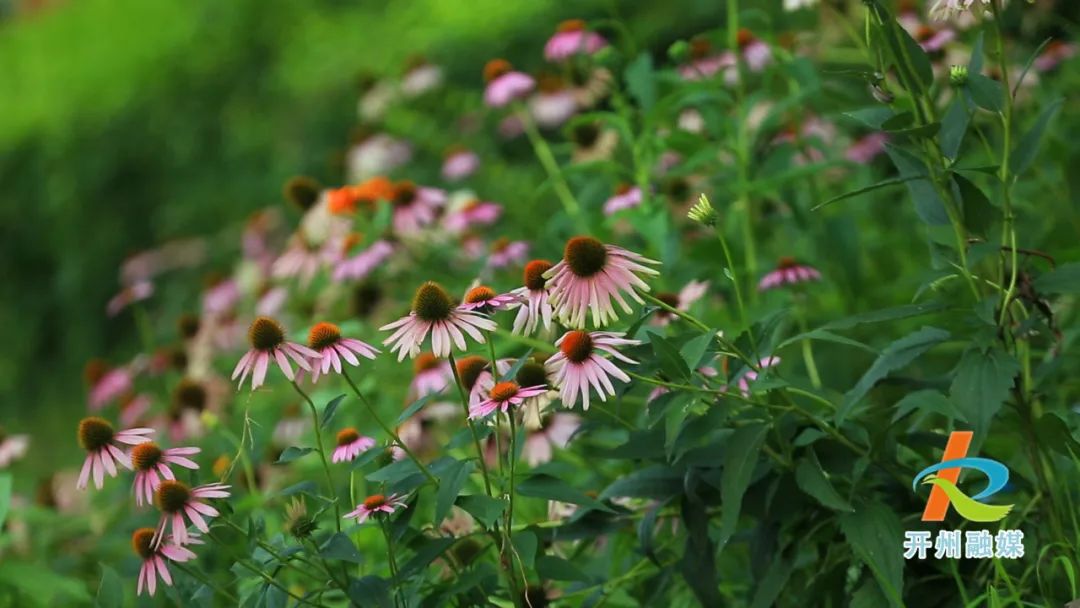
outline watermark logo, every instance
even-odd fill
[[[931,485],[931,490],[921,519],[925,522],[943,522],[950,506],[962,517],[972,522],[989,523],[1003,520],[1015,505],[992,505],[982,501],[1001,491],[1009,481],[1009,470],[1000,462],[992,459],[967,456],[974,433],[968,431],[953,431],[950,436],[941,461],[922,470],[913,478],[912,489],[917,492],[919,485]],[[1021,558],[1024,554],[1023,530],[1003,529],[993,533],[987,530],[954,530],[940,529],[935,537],[930,530],[907,530],[903,544],[905,559],[926,559],[932,550],[935,559]],[[986,476],[986,486],[971,497],[957,486],[962,469],[974,469]]]

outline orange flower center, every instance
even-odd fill
[[[586,278],[593,276],[603,269],[607,260],[607,252],[603,243],[591,237],[579,236],[570,239],[565,246],[564,258],[572,272],[579,277]]]
[[[794,257],[784,256],[779,259],[778,264],[778,269],[788,269],[793,268],[799,265],[798,261]]]
[[[139,528],[132,534],[132,547],[134,552],[144,560],[153,557],[156,553],[152,546],[152,541],[156,531],[152,528]]]
[[[349,186],[343,187],[331,190],[327,194],[327,202],[328,210],[334,214],[348,214],[356,211],[357,198],[354,189]]]
[[[422,372],[437,368],[440,363],[440,359],[430,352],[422,352],[413,360],[414,374],[418,374]]]
[[[588,359],[592,352],[593,342],[591,337],[586,331],[576,330],[568,333],[564,338],[560,346],[560,350],[570,362],[577,363],[581,363]]]
[[[740,49],[745,47],[756,39],[753,34],[749,29],[744,28],[740,28],[737,34],[737,44]]]
[[[585,21],[581,19],[569,19],[571,20],[566,20],[560,23],[557,28],[557,32],[561,33],[568,32],[582,31],[585,29],[586,25]]]
[[[155,494],[155,502],[161,511],[171,514],[179,512],[187,505],[191,497],[191,493],[188,487],[184,484],[178,481],[170,480],[163,480],[159,486]]]
[[[509,72],[513,69],[512,65],[507,61],[503,59],[493,59],[484,66],[483,73],[485,82],[490,82]]]
[[[547,280],[542,275],[553,267],[552,263],[546,260],[539,259],[528,262],[524,268],[523,277],[524,286],[531,291],[538,291],[544,289]]]
[[[406,206],[412,203],[415,198],[417,190],[414,183],[407,180],[403,180],[394,185],[394,193],[391,199],[394,204],[400,206]]]
[[[133,447],[130,454],[132,464],[137,471],[148,471],[160,462],[163,455],[163,452],[157,444],[153,442],[144,442]]]
[[[615,194],[620,195],[624,195],[630,191],[633,187],[633,185],[626,183],[620,183],[615,190]]]
[[[480,374],[489,363],[484,357],[472,355],[463,358],[457,361],[457,368],[459,376],[463,385],[466,390],[471,390],[475,384]]]
[[[341,339],[341,335],[339,327],[334,324],[326,322],[321,322],[316,324],[310,329],[308,341],[311,348],[315,350],[319,350],[333,345]]]
[[[481,285],[469,290],[464,299],[466,303],[473,304],[488,301],[497,296],[493,289],[487,286]]]
[[[251,344],[254,349],[265,351],[270,350],[279,346],[284,342],[285,336],[284,328],[276,321],[270,317],[260,316],[253,321],[249,329],[248,337]]]
[[[518,392],[520,388],[516,382],[510,381],[496,383],[489,392],[489,397],[493,400],[499,402],[504,402],[514,397]]]
[[[421,320],[430,322],[443,321],[449,318],[453,305],[447,292],[437,283],[429,281],[423,284],[414,295],[412,309]]]
[[[91,359],[84,365],[83,374],[85,380],[88,385],[95,385],[108,371],[108,366],[102,359]]]
[[[352,443],[361,437],[355,428],[350,427],[341,430],[337,434],[336,440],[337,442],[337,446],[343,446]]]
[[[82,448],[89,452],[94,452],[103,448],[111,442],[115,434],[114,430],[111,424],[103,418],[97,417],[89,417],[80,421],[77,434],[79,443]]]
[[[708,39],[699,37],[691,40],[689,46],[689,53],[691,58],[696,60],[705,58],[712,52],[712,44]]]
[[[383,506],[387,504],[386,496],[379,494],[367,497],[363,502],[363,506],[369,510],[375,509]]]

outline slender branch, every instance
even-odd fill
[[[320,428],[320,422],[317,409],[310,397],[301,389],[294,379],[291,383],[294,388],[305,400],[309,406],[311,412],[317,443],[317,448],[325,473],[329,486],[331,496],[334,502],[335,522],[337,531],[341,532],[341,518],[338,498],[329,466],[326,456]]]
[[[484,453],[475,426],[469,416],[469,400],[458,371],[456,362],[452,350],[448,357],[448,361],[451,368],[455,383],[458,389],[465,415],[465,421],[471,432],[484,480],[486,492],[492,498],[493,494],[488,469],[484,457]]]

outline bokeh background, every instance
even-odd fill
[[[422,56],[445,67],[450,88],[431,103],[475,106],[475,96],[484,62],[499,55],[526,66],[537,64],[536,51],[561,19],[580,17],[621,22],[632,39],[661,55],[672,41],[718,25],[722,10],[708,0],[655,3],[606,0],[508,2],[504,0],[286,1],[95,0],[18,2],[0,2],[0,255],[0,324],[5,330],[0,356],[0,423],[11,432],[27,432],[50,450],[34,450],[41,468],[72,462],[79,448],[71,438],[71,420],[86,408],[81,368],[93,356],[124,364],[140,343],[132,310],[110,320],[103,315],[107,300],[120,289],[119,268],[129,255],[174,239],[210,235],[209,258],[188,276],[172,275],[159,286],[154,308],[177,314],[197,308],[195,284],[235,255],[242,220],[254,210],[280,201],[283,181],[302,172],[331,185],[342,181],[342,155],[358,122],[356,104],[362,82],[401,72],[411,57]],[[458,136],[431,111],[391,117],[398,132],[408,132],[420,155],[439,156]],[[530,213],[524,194],[543,179],[538,173],[515,180],[501,174],[489,196],[507,203],[509,215]],[[539,171],[530,163],[521,163],[521,171]]]

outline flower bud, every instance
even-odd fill
[[[687,213],[687,217],[691,220],[706,226],[715,226],[720,218],[705,194],[701,194],[698,200]]]
[[[968,67],[961,65],[950,66],[949,75],[949,79],[951,84],[956,87],[963,87],[968,82]]]

